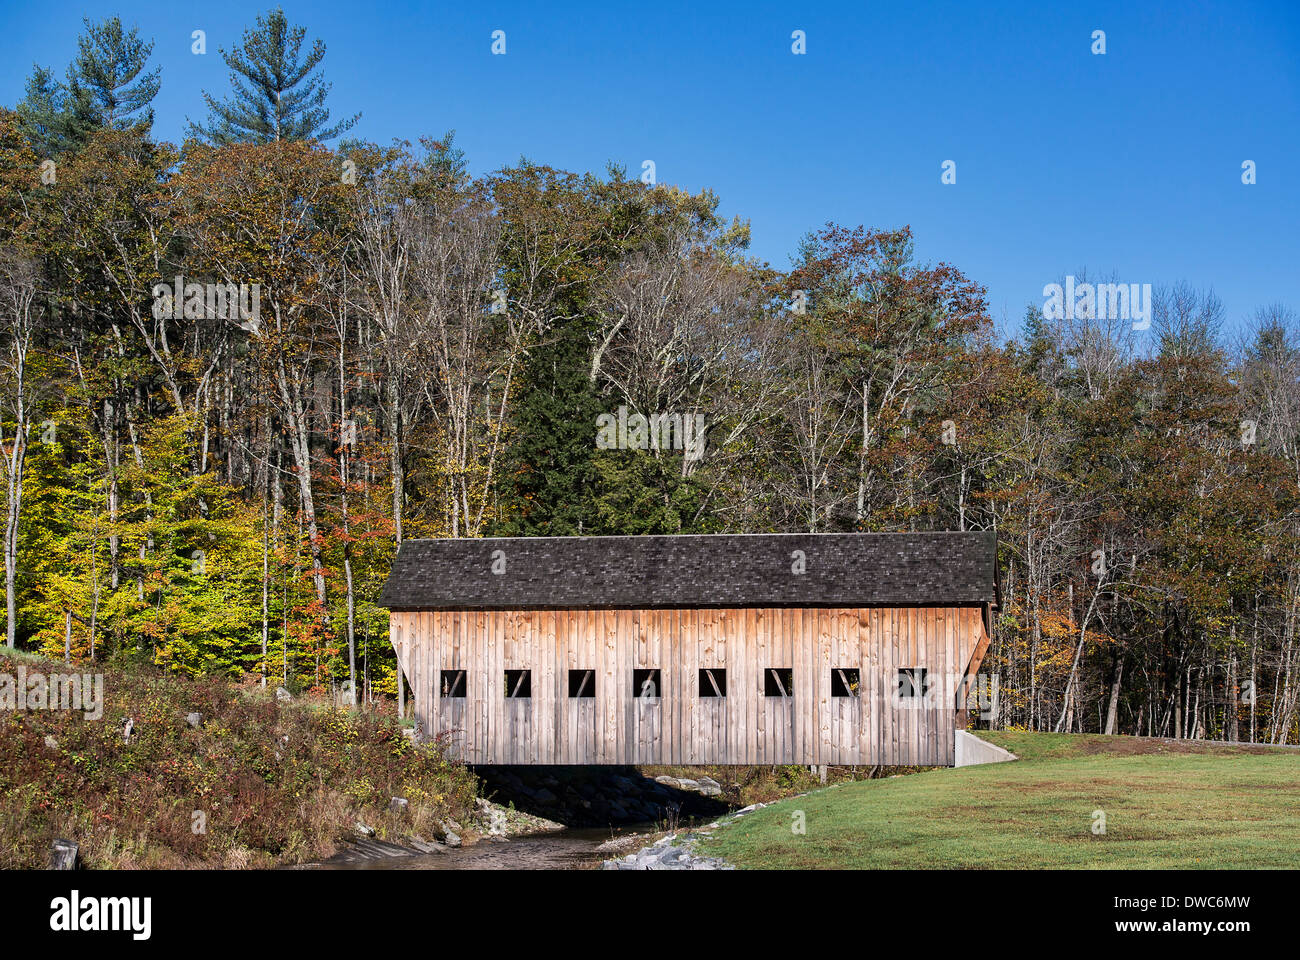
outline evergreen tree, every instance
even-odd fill
[[[235,142],[264,143],[285,140],[331,140],[352,127],[361,114],[327,127],[330,114],[324,103],[332,85],[324,82],[321,72],[316,70],[325,53],[325,46],[318,38],[304,56],[302,50],[306,29],[291,26],[280,8],[256,20],[256,28],[245,31],[240,48],[220,52],[229,69],[234,98],[219,102],[206,91],[203,96],[211,114],[207,125],[190,124],[190,133],[219,145]]]
[[[525,386],[515,416],[515,440],[509,452],[502,497],[506,508],[494,534],[509,536],[563,536],[612,532],[603,529],[593,502],[597,487],[595,432],[596,417],[606,409],[586,373],[590,363],[590,320],[579,318],[562,324],[552,340],[532,350],[522,379]]]
[[[137,28],[124,29],[119,18],[114,17],[97,24],[84,20],[86,30],[78,39],[79,52],[68,69],[68,94],[73,108],[88,101],[93,110],[97,126],[121,130],[140,124],[151,127],[154,115],[150,104],[160,89],[159,69],[142,74],[154,45],[140,38]]]
[[[40,157],[50,157],[80,145],[97,124],[95,114],[88,90],[80,86],[74,91],[57,79],[50,69],[35,65],[33,72],[26,83],[24,99],[17,104],[15,109],[20,119],[22,131]]]
[[[66,91],[49,69],[34,64],[33,74],[26,82],[24,99],[17,104],[15,109],[20,119],[22,130],[38,154],[46,157],[58,151],[60,144],[60,130],[62,119],[62,107]]]

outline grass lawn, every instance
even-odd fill
[[[929,771],[898,778],[848,783],[773,804],[725,825],[700,841],[700,852],[725,857],[740,867],[762,869],[937,868],[1300,868],[1300,751],[1250,747],[1219,747],[1156,739],[1037,733],[981,732],[982,736],[1023,758],[1016,762]],[[1105,813],[1105,833],[1094,833],[1094,811]],[[796,811],[803,811],[806,833],[795,833]]]

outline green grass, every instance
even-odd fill
[[[795,869],[889,868],[1054,868],[1187,869],[1300,867],[1300,751],[1208,746],[1155,739],[999,732],[980,735],[1022,757],[1018,762],[929,771],[899,778],[844,784],[768,806],[727,824],[700,841],[700,852],[723,856],[742,868]],[[1105,812],[1105,834],[1093,833],[1094,811]],[[795,833],[796,811],[802,811],[806,833]]]

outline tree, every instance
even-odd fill
[[[178,224],[195,248],[194,265],[228,279],[249,280],[262,286],[259,315],[248,322],[251,341],[278,396],[296,468],[305,537],[311,554],[312,578],[321,617],[326,614],[326,581],[313,480],[311,392],[328,321],[320,313],[324,271],[341,256],[346,239],[346,209],[335,156],[323,147],[279,141],[271,144],[195,149],[178,180]]]
[[[230,71],[234,97],[220,102],[206,92],[202,95],[211,115],[206,125],[190,124],[190,133],[220,145],[232,143],[264,143],[285,140],[331,140],[352,127],[361,114],[327,127],[330,114],[324,103],[331,88],[316,69],[325,54],[325,45],[318,38],[304,56],[302,46],[306,33],[303,27],[292,27],[281,8],[262,16],[258,16],[255,29],[246,30],[240,47],[221,54]]]
[[[418,320],[429,313],[417,303],[416,252],[431,246],[428,242],[436,209],[454,209],[448,198],[460,195],[466,179],[461,152],[453,146],[452,133],[442,140],[422,139],[423,155],[413,155],[406,144],[383,150],[368,144],[344,145],[350,160],[357,165],[357,181],[350,197],[355,226],[350,267],[355,281],[351,295],[358,311],[371,320],[378,349],[371,351],[374,382],[380,389],[376,397],[388,434],[388,456],[396,545],[402,544],[406,504],[407,430],[423,406],[429,372],[423,363],[410,363],[411,353],[423,336]]]
[[[93,110],[97,126],[120,130],[141,124],[147,127],[152,125],[154,115],[150,104],[160,89],[160,71],[156,69],[142,74],[154,45],[141,39],[136,28],[125,30],[119,18],[113,17],[97,24],[85,19],[85,31],[78,39],[78,53],[68,70],[68,91],[73,104],[88,100]]]
[[[38,206],[26,185],[36,158],[22,139],[19,118],[7,112],[0,116],[0,472],[4,473],[5,521],[3,544],[6,602],[6,643],[11,648],[15,647],[17,616],[16,596],[19,538],[30,427],[35,404],[35,388],[40,383],[39,371],[32,370],[31,355],[34,351],[40,311],[37,300],[41,285],[39,263],[33,253],[40,243],[33,243],[33,216]]]
[[[4,421],[0,419],[0,469],[5,475],[6,512],[3,542],[6,609],[6,644],[12,649],[15,645],[17,617],[15,596],[18,553],[18,537],[21,514],[28,434],[31,424],[33,379],[29,370],[29,355],[35,330],[38,310],[34,308],[37,292],[37,272],[32,262],[7,249],[0,249],[0,318],[3,322],[3,342],[0,346],[0,395],[3,399],[3,417],[13,421],[13,437],[4,437]]]
[[[48,158],[80,145],[96,124],[88,89],[80,88],[74,93],[54,76],[50,69],[35,65],[33,73],[26,83],[24,99],[17,104],[15,110],[18,115],[22,132],[40,156]]]

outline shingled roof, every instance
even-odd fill
[[[650,608],[917,605],[961,606],[997,602],[995,533],[952,533],[711,535],[507,538],[408,540],[402,544],[379,603],[393,610],[511,610],[561,608]],[[802,552],[804,573],[794,573],[798,550]]]

